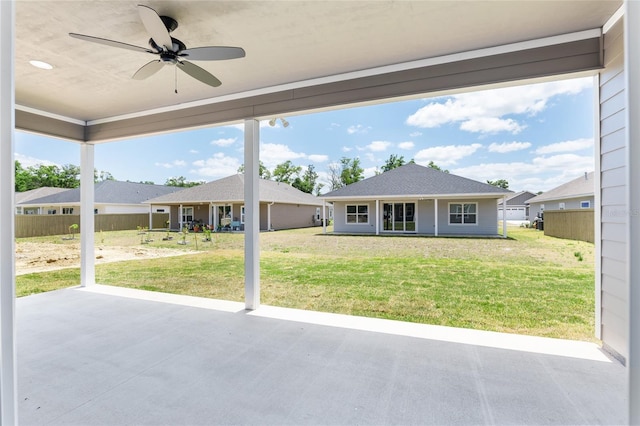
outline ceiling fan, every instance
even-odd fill
[[[104,45],[136,51],[157,55],[159,58],[149,62],[136,71],[132,78],[138,80],[143,80],[153,75],[166,65],[173,65],[195,79],[213,87],[221,86],[221,81],[204,69],[184,59],[209,61],[241,58],[245,56],[245,50],[239,47],[221,46],[209,46],[192,48],[188,49],[184,43],[170,35],[178,26],[177,21],[171,17],[158,15],[156,11],[148,6],[138,5],[138,10],[142,23],[150,35],[149,44],[150,48],[142,47],[107,39],[75,33],[68,33],[71,37]]]

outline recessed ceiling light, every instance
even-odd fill
[[[30,60],[29,63],[33,66],[42,69],[46,70],[50,70],[54,68],[53,67],[51,64],[41,61],[37,60]]]

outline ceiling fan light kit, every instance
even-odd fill
[[[143,80],[153,75],[166,65],[172,65],[193,78],[212,87],[217,87],[221,85],[221,81],[203,68],[187,60],[202,61],[227,60],[245,57],[245,50],[239,47],[223,46],[207,46],[188,49],[183,42],[171,36],[171,32],[178,28],[178,22],[173,18],[166,16],[161,16],[153,9],[144,5],[138,5],[138,11],[142,22],[145,28],[150,35],[149,48],[141,47],[103,38],[74,33],[68,33],[71,37],[104,45],[156,55],[158,59],[153,60],[144,65],[133,74],[132,78],[136,80]]]

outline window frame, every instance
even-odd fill
[[[582,200],[584,201],[580,201],[580,208],[583,209],[587,209],[591,208],[591,201],[589,200]],[[585,205],[586,202],[586,207]]]
[[[369,209],[369,204],[345,204],[345,225],[369,225],[370,218]],[[349,216],[355,216],[356,220],[355,222],[349,222]],[[360,216],[366,216],[367,220],[364,222],[359,221]],[[355,207],[355,213],[349,213],[349,207]],[[362,207],[366,208],[366,212],[362,213],[359,209]]]
[[[447,213],[448,225],[453,226],[478,226],[479,219],[479,215],[478,202],[463,201],[459,202],[448,202]],[[461,205],[461,213],[451,213],[451,205]],[[474,213],[465,213],[464,205],[474,205],[475,209]],[[475,216],[475,221],[472,223],[465,223],[464,219],[465,215],[467,216],[471,215],[471,214]],[[456,215],[458,214],[462,216],[462,222],[452,222],[451,219],[452,214]]]

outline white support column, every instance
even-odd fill
[[[255,119],[247,119],[244,123],[244,162],[245,166],[244,187],[245,221],[245,309],[254,310],[260,306],[260,270],[259,257],[260,253],[259,240],[259,121]]]
[[[507,238],[507,230],[506,211],[506,203],[507,197],[505,196],[507,195],[503,196],[502,205],[503,206],[502,213],[502,230],[503,238]]]
[[[95,216],[94,212],[95,198],[94,169],[94,146],[83,142],[80,147],[81,152],[80,195],[81,204],[80,209],[81,263],[81,286],[84,287],[95,284],[95,248],[94,244],[95,236]]]
[[[179,206],[178,212],[178,216],[179,232],[183,232],[182,231],[184,227],[183,222],[183,206],[181,203]]]
[[[437,236],[438,236],[438,198],[434,199],[434,222],[435,226],[434,227],[434,235]]]
[[[14,65],[15,1],[0,1],[0,73],[0,323],[0,425],[13,425],[18,423],[16,371],[15,312],[15,266],[14,223],[15,219],[14,180],[14,128],[15,124]]]
[[[151,230],[153,229],[153,208],[151,204],[149,207],[149,222],[148,229]]]
[[[274,203],[275,202],[271,202],[267,204],[267,231],[271,231],[272,230],[271,221],[271,208]]]
[[[323,234],[326,234],[327,230],[326,215],[326,200],[323,199],[322,210],[322,218]]]
[[[375,218],[376,216],[375,234],[378,235],[379,235],[380,231],[380,213],[379,215],[380,200],[376,199],[375,202],[375,207],[376,213]]]
[[[629,354],[627,368],[628,373],[629,405],[629,424],[640,425],[640,264],[638,260],[640,256],[640,82],[637,77],[640,73],[640,8],[640,2],[625,0],[624,5],[624,30],[625,62],[624,71],[626,83],[626,139],[628,166],[629,234],[628,262],[630,266],[629,273]]]

